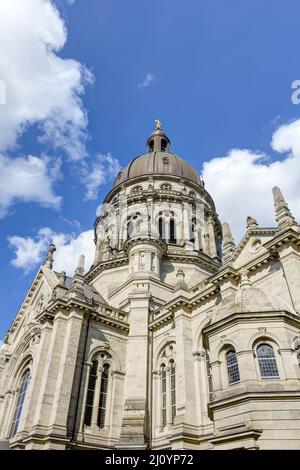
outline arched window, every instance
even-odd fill
[[[85,426],[92,426],[101,429],[105,427],[106,414],[108,401],[109,375],[111,365],[106,362],[109,358],[108,354],[101,352],[92,362],[92,366],[90,370],[86,400],[84,422]]]
[[[129,221],[127,224],[127,238],[130,239],[133,231],[133,225],[132,221]]]
[[[257,348],[257,355],[261,376],[263,378],[279,378],[278,370],[273,348],[268,344],[260,344]]]
[[[21,380],[20,388],[18,393],[16,407],[12,424],[11,433],[11,437],[15,436],[15,435],[17,431],[21,416],[25,398],[30,378],[30,372],[28,368],[24,373]]]
[[[167,419],[167,394],[166,373],[166,369],[165,364],[162,364],[161,367],[161,421],[163,429],[166,425]]]
[[[170,381],[171,409],[171,422],[173,425],[176,414],[176,376],[175,365],[174,360],[170,360]]]
[[[132,195],[141,194],[143,190],[143,187],[141,186],[136,186],[132,189],[131,193]]]
[[[99,402],[99,406],[97,422],[98,426],[100,429],[104,428],[105,422],[106,405],[107,399],[108,384],[109,376],[109,364],[104,364],[101,379],[100,398]]]
[[[160,399],[161,421],[161,425],[162,429],[169,425],[174,424],[174,420],[176,415],[176,369],[175,362],[173,358],[171,358],[173,354],[173,345],[168,346],[163,354],[164,362],[160,366]]]
[[[151,153],[154,149],[154,140],[150,140],[149,145],[149,150]]]
[[[164,152],[165,152],[167,147],[168,143],[166,139],[162,139],[161,142],[161,151]]]
[[[239,382],[240,380],[239,368],[235,350],[231,349],[226,354],[226,360],[229,384],[234,384]]]
[[[93,409],[94,402],[95,388],[97,377],[98,363],[99,362],[95,360],[92,362],[92,366],[90,372],[88,385],[87,396],[85,415],[85,425],[87,426],[91,426]]]
[[[161,240],[165,240],[165,223],[164,219],[161,214],[161,216],[159,218],[159,236]]]
[[[170,236],[169,243],[174,244],[176,244],[176,231],[175,222],[174,218],[171,218],[170,221]]]

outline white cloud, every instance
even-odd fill
[[[61,58],[56,54],[64,47],[67,37],[65,25],[57,9],[50,0],[12,0],[0,2],[0,78],[6,85],[6,105],[0,107],[0,150],[14,146],[18,137],[29,124],[39,123],[43,141],[62,149],[73,159],[79,159],[86,154],[85,148],[87,117],[80,96],[84,91],[84,85],[86,81],[91,81],[91,75],[82,64],[74,60]]]
[[[245,149],[233,149],[225,156],[212,159],[203,165],[203,175],[206,187],[214,199],[218,213],[223,221],[227,221],[231,224],[237,243],[245,232],[246,220],[247,215],[255,217],[261,226],[276,226],[272,195],[272,187],[277,185],[281,188],[290,207],[296,217],[300,219],[300,119],[280,127],[274,132],[271,144],[273,150],[281,154],[273,156]]]
[[[12,159],[0,154],[0,218],[6,214],[10,207],[17,199],[26,202],[33,201],[37,202],[46,207],[51,207],[58,208],[62,199],[54,193],[53,186],[54,181],[59,177],[59,160],[53,163],[47,157],[41,158],[30,155],[26,157]]]
[[[139,83],[138,87],[141,88],[146,88],[152,84],[155,78],[153,73],[147,73],[144,79],[141,83]]]
[[[42,262],[45,257],[47,249],[50,243],[54,243],[56,247],[56,251],[54,255],[54,270],[59,272],[65,270],[67,274],[72,276],[77,265],[80,254],[85,255],[86,269],[90,267],[93,261],[95,249],[93,240],[94,234],[93,230],[84,231],[77,235],[61,233],[57,233],[46,227],[39,230],[35,237],[30,237],[12,236],[8,238],[10,248],[15,252],[15,258],[10,262],[14,267],[22,269],[26,275],[35,268]]]
[[[5,173],[0,172],[0,216],[4,215],[11,204],[18,200],[25,201],[36,201],[44,205],[57,207],[61,199],[54,194],[53,184],[55,177],[49,161],[39,157],[20,157],[19,148],[15,159],[11,157],[18,147],[18,139],[32,125],[37,124],[39,131],[38,140],[45,146],[57,152],[63,152],[72,160],[78,161],[86,156],[87,124],[87,115],[81,99],[86,84],[93,82],[93,76],[82,64],[74,60],[61,58],[57,55],[66,43],[67,35],[65,24],[53,2],[49,0],[10,0],[0,2],[0,82],[1,88],[0,105],[0,164]],[[13,175],[13,184],[9,184],[8,175]]]
[[[93,164],[90,166],[83,167],[82,179],[86,187],[86,199],[89,200],[96,199],[100,188],[103,184],[113,180],[117,174],[120,170],[120,165],[118,160],[113,158],[110,154],[99,154],[94,160]]]

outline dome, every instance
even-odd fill
[[[174,154],[167,152],[161,152],[153,151],[153,152],[134,158],[118,175],[114,183],[114,187],[132,178],[140,176],[156,174],[168,175],[172,175],[181,177],[191,181],[197,184],[202,184],[196,170],[188,163]]]
[[[118,175],[114,183],[114,187],[134,177],[157,174],[177,176],[201,185],[201,181],[196,170],[191,165],[181,158],[170,152],[169,148],[170,144],[170,141],[160,126],[160,121],[156,121],[157,128],[150,136],[147,141],[148,153],[133,159]]]

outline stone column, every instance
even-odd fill
[[[193,248],[193,244],[190,240],[191,236],[190,229],[190,225],[191,211],[189,206],[187,203],[183,203],[183,238],[185,242],[185,245],[187,249],[192,250]]]
[[[40,391],[33,421],[33,428],[43,433],[43,429],[52,425],[52,432],[66,438],[67,428],[67,421],[75,370],[82,323],[82,314],[78,314],[75,310],[69,313],[58,312],[53,322],[53,327],[49,344],[48,354],[46,360],[46,365],[41,382]]]
[[[59,371],[57,379],[53,405],[49,423],[57,433],[60,431],[64,434],[66,430],[67,426],[68,415],[72,389],[75,375],[75,369],[77,364],[78,350],[80,341],[83,318],[82,314],[74,310],[69,313],[67,321],[62,351],[59,366]]]
[[[213,391],[216,392],[222,389],[221,374],[221,365],[222,365],[221,361],[217,360],[212,362],[211,363],[212,377],[213,387]]]
[[[10,432],[13,416],[14,410],[13,406],[14,396],[13,392],[10,389],[6,394],[4,399],[3,408],[3,415],[1,423],[1,430],[0,437],[4,439],[8,439],[10,434]]]
[[[91,424],[94,434],[97,429],[98,425],[97,424],[98,414],[99,408],[100,396],[101,384],[103,368],[101,364],[97,369],[97,377],[95,386],[94,397]]]
[[[210,256],[213,258],[217,257],[216,242],[214,228],[214,222],[211,216],[209,216],[208,222],[208,226],[209,242]]]
[[[240,378],[240,382],[246,381],[257,380],[256,370],[254,360],[253,350],[246,350],[235,353],[237,357],[239,368]]]
[[[129,316],[130,330],[128,337],[125,388],[125,401],[120,441],[116,448],[125,449],[146,449],[146,441],[147,429],[145,429],[145,422],[147,406],[148,360],[148,325],[149,307],[150,291],[147,281],[139,282],[137,280],[129,296],[130,304],[130,312]]]
[[[153,438],[155,438],[161,427],[161,375],[160,371],[153,371],[153,385],[152,392],[153,396],[152,405],[152,430]]]
[[[42,327],[40,340],[36,354],[33,361],[33,365],[31,375],[31,381],[30,388],[31,390],[30,401],[26,418],[25,429],[30,430],[33,424],[33,421],[36,409],[39,404],[39,396],[46,371],[47,367],[47,359],[49,352],[49,347],[52,331],[52,325],[50,321],[46,321]]]
[[[200,425],[207,424],[208,419],[207,412],[207,404],[209,400],[208,380],[207,375],[207,371],[205,351],[204,350],[198,351],[193,354],[194,358],[194,365],[196,381],[196,390],[198,397],[197,404],[198,418]]]
[[[295,355],[294,351],[289,348],[285,348],[287,349],[281,349],[278,351],[281,356],[283,368],[284,368],[285,377],[287,380],[291,379],[291,380],[300,378],[295,373],[295,361],[293,357],[293,355]],[[278,368],[280,375],[282,372],[282,368],[280,364],[278,364]],[[298,372],[299,371],[299,367],[297,365],[296,371]]]
[[[192,342],[192,337],[191,314],[188,308],[183,307],[175,313],[176,348],[176,411],[175,424],[190,425],[196,425],[197,419],[195,412],[195,404],[196,396],[195,391],[194,372]]]

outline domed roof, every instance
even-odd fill
[[[179,176],[198,184],[201,184],[197,171],[188,163],[174,154],[167,152],[161,152],[153,151],[153,152],[134,158],[118,175],[114,183],[115,186],[128,180],[135,177],[140,176],[156,174],[162,174]]]
[[[201,184],[201,181],[196,170],[191,165],[181,158],[170,152],[169,148],[170,142],[168,138],[160,126],[160,121],[156,121],[157,128],[151,135],[147,141],[148,149],[148,153],[135,158],[119,173],[114,183],[114,187],[130,179],[135,177],[155,174],[170,175],[178,176],[191,181],[197,184]]]

